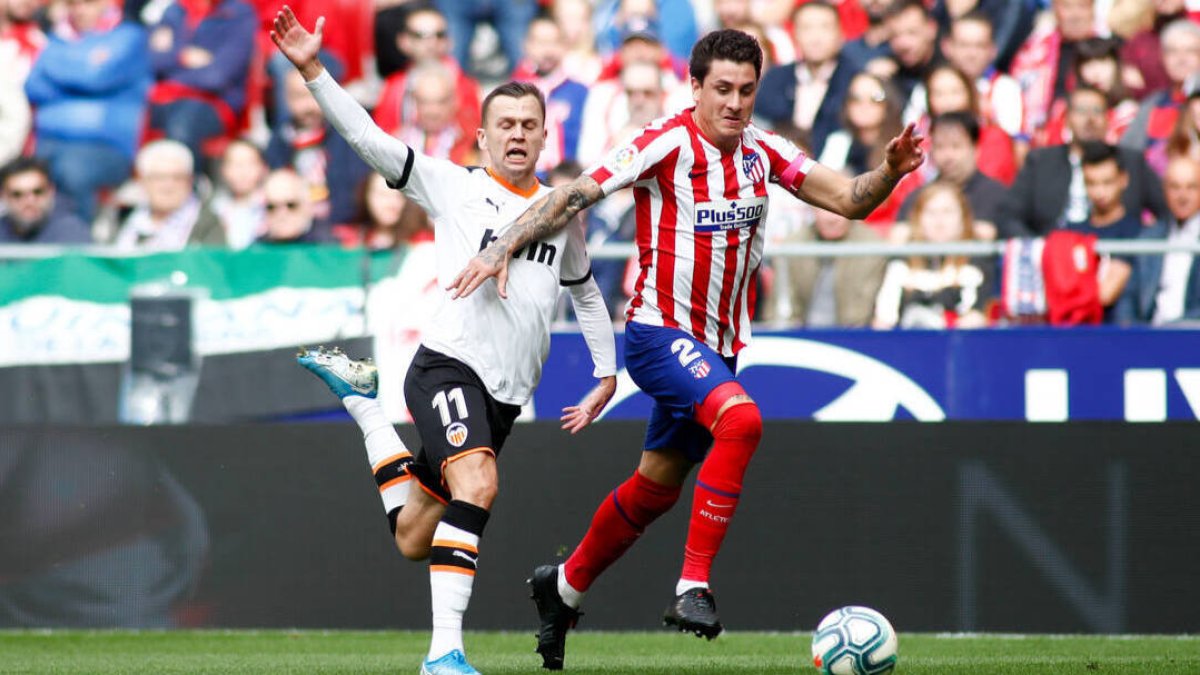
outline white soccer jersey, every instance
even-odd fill
[[[606,195],[632,183],[635,197],[636,240],[640,270],[626,318],[650,325],[681,328],[725,356],[736,354],[750,339],[750,319],[764,243],[762,230],[767,208],[767,181],[775,182],[794,193],[816,163],[789,141],[751,125],[744,130],[739,146],[733,152],[724,154],[703,136],[689,110],[653,122],[630,144],[614,149],[601,164],[587,172],[601,187]]]
[[[533,243],[515,253],[508,269],[507,299],[499,299],[496,282],[486,283],[469,296],[452,301],[446,291],[423,333],[422,344],[465,363],[477,373],[493,397],[502,402],[521,406],[530,400],[549,350],[551,318],[562,286],[571,286],[580,322],[596,363],[595,376],[600,377],[616,373],[611,325],[591,273],[582,227],[577,222],[553,236]],[[467,168],[420,154],[380,130],[363,109],[324,71],[319,77],[307,84],[329,120],[359,154],[395,186],[426,210],[434,224],[439,286],[444,290],[468,261],[551,188],[538,184],[530,191],[522,191],[482,168]]]
[[[423,333],[422,344],[466,363],[479,375],[496,400],[521,406],[532,396],[549,350],[550,325],[561,287],[590,279],[590,263],[581,226],[574,222],[570,227],[516,251],[508,268],[507,299],[500,299],[495,281],[484,284],[470,296],[452,300],[446,293]],[[434,225],[439,285],[444,289],[477,253],[503,232],[535,201],[552,190],[540,183],[525,193],[484,168],[465,168],[444,160],[430,158],[410,150],[412,165],[407,177],[403,176],[395,185],[427,211]]]

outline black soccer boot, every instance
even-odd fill
[[[664,614],[663,620],[664,625],[676,627],[680,632],[690,632],[697,636],[712,640],[722,632],[723,628],[716,611],[715,600],[709,589],[696,587],[677,595]]]
[[[536,568],[527,582],[531,589],[531,598],[535,601],[540,621],[537,651],[543,658],[543,668],[550,670],[563,670],[567,630],[575,627],[582,613],[566,605],[559,595],[557,582],[558,576],[558,567],[554,565],[543,565]]]

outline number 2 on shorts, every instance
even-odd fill
[[[701,354],[695,351],[695,344],[686,338],[681,338],[674,341],[671,346],[672,353],[677,353],[680,362],[682,366],[686,367],[692,362],[701,357]]]
[[[463,392],[461,387],[456,387],[448,391],[444,390],[440,391],[434,396],[432,403],[432,407],[436,408],[440,415],[443,426],[450,426],[452,419],[450,408],[450,403],[454,404],[458,419],[467,419],[468,413]]]

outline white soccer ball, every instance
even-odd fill
[[[860,606],[848,606],[833,611],[823,618],[813,636],[812,645],[813,662],[820,673],[827,675],[880,675],[891,673],[896,666],[898,643],[896,633],[888,620],[876,610]]]

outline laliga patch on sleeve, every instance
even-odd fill
[[[633,145],[626,145],[614,153],[611,163],[611,168],[618,172],[626,170],[632,166],[637,155],[638,151]]]

